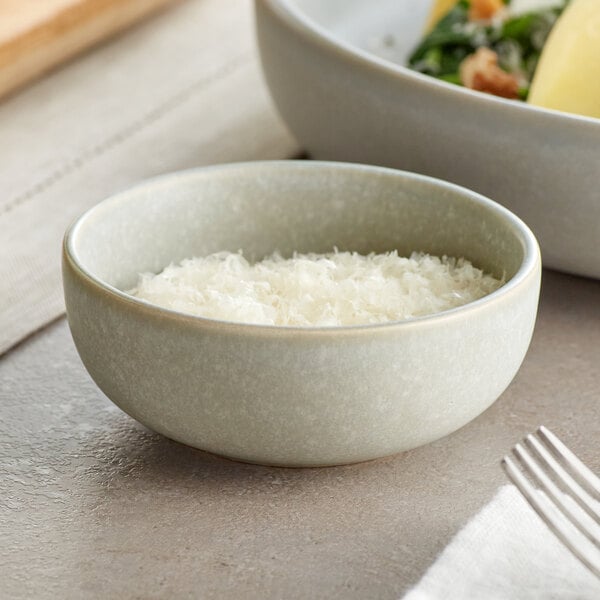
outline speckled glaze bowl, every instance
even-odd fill
[[[106,200],[83,215],[67,232],[64,244],[63,278],[69,324],[82,361],[97,384],[114,403],[145,425],[173,439],[221,455],[250,462],[290,466],[334,465],[371,459],[419,446],[452,432],[480,414],[502,393],[517,372],[530,342],[536,314],[540,280],[540,259],[537,244],[529,229],[506,209],[468,190],[429,178],[384,168],[340,163],[288,161],[225,165],[177,173],[152,180]],[[158,272],[173,261],[223,250],[238,251],[257,259],[275,251],[328,252],[334,247],[362,252],[397,250],[405,255],[413,250],[466,257],[482,268],[508,280],[499,290],[471,304],[432,316],[381,325],[308,329],[239,324],[205,319],[160,308],[128,295],[140,272]]]
[[[523,219],[532,229],[541,244],[544,266],[600,279],[600,120],[549,110],[472,91],[407,69],[403,64],[421,36],[432,0],[256,0],[257,35],[265,75],[275,103],[295,137],[313,158],[377,164],[422,173],[466,186],[499,202]],[[386,36],[393,42],[389,47],[381,42]]]

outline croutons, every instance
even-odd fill
[[[480,47],[477,51],[464,59],[460,66],[460,78],[463,85],[468,88],[479,91],[510,99],[517,99],[519,96],[519,83],[516,77],[502,70],[498,64],[498,55],[492,50],[486,47]]]
[[[484,20],[489,20],[499,11],[504,8],[504,4],[502,0],[471,0],[471,5],[469,9],[469,21]]]

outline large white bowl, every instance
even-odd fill
[[[374,163],[420,172],[464,185],[488,196],[511,209],[529,224],[540,242],[545,266],[600,279],[600,126],[600,120],[551,111],[478,93],[424,76],[378,56],[372,51],[386,33],[395,35],[396,53],[402,59],[418,41],[431,2],[419,0],[256,0],[258,42],[266,78],[279,111],[301,144],[316,158]]]

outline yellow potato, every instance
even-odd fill
[[[457,2],[459,0],[435,0],[431,9],[427,23],[425,28],[425,32],[428,33],[431,31],[441,18],[444,17]]]
[[[528,102],[534,105],[593,117],[600,118],[600,0],[572,0],[553,28],[543,50],[531,87]]]

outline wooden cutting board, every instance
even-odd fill
[[[140,20],[146,15],[176,0],[0,0],[0,97],[8,93],[94,44]]]

